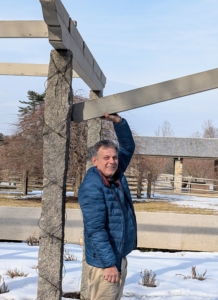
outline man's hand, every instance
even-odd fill
[[[105,268],[104,271],[104,279],[108,281],[109,282],[113,283],[117,283],[119,280],[119,274],[118,270],[116,266],[112,266],[114,267]]]
[[[117,114],[110,114],[109,116],[109,114],[105,112],[104,114],[104,118],[103,116],[102,119],[107,121],[111,121],[116,124],[120,123],[122,120],[122,118]]]

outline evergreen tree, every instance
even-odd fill
[[[6,140],[8,136],[3,134],[4,133],[0,133],[0,142],[2,142]]]
[[[27,96],[29,100],[30,101],[18,101],[22,104],[23,104],[27,105],[24,107],[20,107],[19,105],[19,112],[22,116],[34,112],[37,106],[41,106],[44,103],[45,93],[44,91],[42,94],[37,93],[33,91],[29,91],[27,92]]]
[[[4,134],[0,133],[0,141],[3,141],[5,138]]]

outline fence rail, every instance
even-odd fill
[[[156,179],[150,182],[151,194],[160,193],[167,193],[171,194],[175,192],[175,185],[180,185],[181,189],[180,194],[206,194],[218,196],[218,180],[205,178],[199,178],[184,176],[179,178],[175,178],[173,174],[160,174]],[[0,171],[0,190],[6,190],[26,194],[34,190],[41,191],[43,190],[43,178],[38,175],[30,175],[26,172]],[[133,195],[137,193],[137,197],[141,197],[142,195],[147,194],[148,186],[148,180],[145,178],[140,178],[127,174],[127,180],[129,185],[130,191]],[[68,178],[66,186],[67,191],[73,191],[74,187],[74,178]]]
[[[199,178],[183,176],[179,179],[175,178],[173,174],[160,174],[156,179],[156,180],[151,182],[151,194],[160,193],[167,193],[171,194],[175,192],[175,188],[174,188],[176,184],[180,184],[181,187],[180,194],[199,195],[203,194],[207,194],[211,195],[218,196],[218,180],[205,178]],[[127,175],[127,181],[128,181],[131,193],[134,194],[140,190],[142,195],[147,193],[148,183],[147,179],[143,178],[141,182],[134,176]]]
[[[28,175],[28,173],[24,171],[24,172],[15,173],[14,171],[0,171],[0,190],[4,190],[11,191],[19,193],[27,194],[28,192],[37,191],[42,191],[43,189],[43,179],[41,176],[37,175]],[[69,178],[66,183],[66,187],[67,191],[73,191],[74,182],[74,178]]]

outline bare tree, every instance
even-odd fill
[[[174,136],[174,132],[169,122],[165,120],[162,125],[163,126],[158,126],[158,128],[155,132],[156,137],[157,136],[170,137]]]
[[[173,158],[156,157],[137,155],[137,153],[140,153],[140,145],[137,145],[136,154],[134,156],[130,165],[131,173],[138,177],[138,183],[139,187],[141,182],[143,178],[146,178],[148,183],[147,196],[147,198],[150,198],[151,183],[154,182],[157,178],[158,174],[165,173],[173,173]],[[158,128],[155,132],[156,137],[157,136],[172,136],[175,134],[174,133],[169,122],[168,121],[164,121],[162,126],[158,126]],[[138,189],[137,196],[140,197],[140,186]]]
[[[194,133],[190,136],[193,138],[201,138],[201,133],[198,131]]]
[[[20,107],[19,119],[15,126],[14,134],[6,138],[0,154],[5,158],[1,159],[1,163],[0,167],[13,170],[27,170],[29,173],[41,175],[43,174],[42,156],[43,148],[43,135],[44,113],[44,102],[43,100],[44,94],[39,94],[32,91],[28,91],[28,97],[29,101],[19,101],[27,106]],[[86,153],[87,126],[85,121],[78,124],[71,122],[71,132],[70,155],[68,176],[75,178],[78,186],[81,181],[85,169]],[[88,100],[78,95],[73,100],[75,103]],[[55,149],[51,149],[51,151],[55,151]]]
[[[214,178],[214,166],[215,162],[210,160],[202,159],[184,159],[183,163],[183,167],[184,175],[201,178]],[[205,120],[202,126],[203,131],[202,133],[198,132],[195,132],[192,136],[192,137],[197,138],[218,138],[218,128],[216,128],[213,124],[212,120]]]
[[[190,176],[198,178],[211,178],[211,180],[214,176],[214,162],[213,160],[203,159],[183,159],[183,172],[184,176]]]
[[[203,132],[203,138],[218,138],[218,128],[217,128],[213,126],[213,122],[211,120],[207,120],[206,122],[205,120],[202,126]]]
[[[25,170],[31,173],[37,173],[42,175],[42,132],[44,119],[43,117],[44,105],[37,107],[32,113],[19,118],[19,121],[16,125],[16,129],[15,133],[11,136],[6,138],[4,147],[5,149],[5,155],[4,166],[6,169],[17,170]]]
[[[217,128],[213,125],[213,121],[211,120],[208,120],[204,121],[204,122],[202,126],[203,132],[200,132],[198,131],[192,134],[192,137],[197,138],[218,138],[218,128]]]
[[[33,91],[28,91],[28,101],[20,101],[23,106],[19,108],[18,122],[15,125],[15,131],[13,135],[5,138],[5,142],[1,142],[2,146],[0,152],[1,156],[0,167],[2,169],[8,169],[20,171],[26,170],[31,174],[43,175],[43,165],[42,161],[43,149],[43,135],[44,113],[44,99],[45,93],[39,94]],[[71,122],[70,150],[69,153],[68,178],[74,178],[74,194],[77,198],[79,187],[83,178],[86,168],[87,146],[87,131],[88,129],[86,120],[85,122],[77,123]],[[104,121],[102,126],[101,139],[109,139],[116,140],[116,135],[110,122]],[[78,94],[73,97],[73,103],[83,102],[89,100]],[[55,149],[51,149],[51,151],[55,151]]]

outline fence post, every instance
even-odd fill
[[[137,178],[137,198],[141,199],[139,198],[141,198],[142,184],[142,172],[139,172],[139,174]]]
[[[151,197],[151,187],[152,179],[152,175],[149,171],[147,174],[147,199],[150,199]]]
[[[214,162],[214,178],[216,179],[214,180],[218,180],[218,160],[217,158]],[[216,185],[214,185],[214,190],[217,191],[218,191],[218,188],[217,181],[216,182]]]
[[[27,195],[28,191],[28,172],[25,170],[23,173],[23,195]]]

